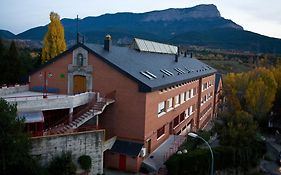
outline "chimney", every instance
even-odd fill
[[[175,57],[175,62],[178,62],[178,54],[176,54]]]
[[[175,62],[178,62],[179,54],[180,56],[180,50],[178,46],[177,52],[175,56]]]
[[[184,52],[184,57],[187,57],[187,51]]]
[[[191,53],[190,53],[190,57],[191,59],[193,54]]]
[[[105,36],[104,43],[104,49],[108,51],[110,51],[112,43],[111,37],[109,34]]]

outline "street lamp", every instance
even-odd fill
[[[211,160],[212,158],[211,163],[211,170],[210,175],[213,175],[214,161],[213,151],[212,151],[211,147],[207,141],[205,140],[200,136],[195,133],[190,132],[189,134],[188,132],[188,136],[195,138],[199,138],[200,139],[206,143],[211,153]]]

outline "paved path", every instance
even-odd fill
[[[164,162],[174,153],[177,151],[178,147],[182,144],[186,137],[187,136],[174,135],[172,135],[153,152],[142,162],[147,165],[152,169],[157,172],[160,168],[165,168]]]

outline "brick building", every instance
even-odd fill
[[[185,134],[189,131],[196,131],[205,127],[214,115],[215,75],[216,70],[196,59],[190,54],[180,51],[177,47],[173,46],[139,39],[134,39],[133,44],[129,47],[118,47],[111,44],[111,37],[106,35],[104,45],[86,44],[79,43],[69,49],[44,65],[30,75],[30,90],[39,90],[52,91],[61,94],[71,95],[88,92],[99,92],[99,96],[114,99],[114,103],[105,109],[95,117],[86,121],[80,126],[90,126],[93,122],[100,128],[105,129],[105,140],[117,136],[117,139],[110,150],[106,151],[104,159],[106,167],[116,168],[121,170],[134,172],[138,171],[143,160],[147,156],[166,140],[171,134]],[[79,111],[79,106],[74,108],[67,108],[67,112]],[[54,113],[50,113],[49,118],[53,117]],[[42,77],[45,76],[44,83]],[[46,86],[42,86],[45,82]]]

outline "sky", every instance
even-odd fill
[[[201,4],[213,4],[217,6],[223,18],[230,19],[241,26],[246,30],[265,35],[277,38],[281,38],[281,0],[199,0],[0,0],[0,29],[8,30],[16,34],[23,32],[31,28],[48,24],[49,22],[49,13],[52,11],[56,12],[63,18],[76,18],[77,13],[80,19],[89,16],[98,16],[106,13],[127,12],[133,12],[138,13],[156,10],[161,10],[169,8],[181,8],[190,7]]]

